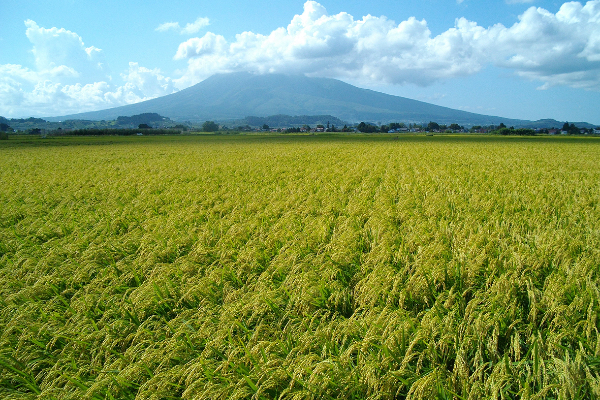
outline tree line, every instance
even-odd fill
[[[181,129],[154,129],[150,128],[126,129],[99,129],[93,128],[91,129],[78,129],[63,133],[57,130],[47,133],[50,135],[55,135],[66,134],[76,136],[101,136],[108,135],[129,136],[141,134],[146,135],[166,135],[181,134]]]
[[[359,123],[356,128],[359,131],[363,133],[387,133],[391,131],[404,130],[413,130],[435,132],[440,132],[453,131],[451,132],[465,131],[465,128],[455,123],[449,125],[439,124],[436,122],[430,121],[427,125],[415,124],[409,124],[393,122],[395,123],[384,124],[379,126],[375,124],[363,122]]]

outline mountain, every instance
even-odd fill
[[[45,118],[51,121],[71,119],[110,120],[123,116],[147,113],[157,113],[177,121],[203,122],[207,120],[222,121],[240,120],[248,116],[264,117],[281,114],[294,116],[301,115],[330,115],[351,123],[363,121],[385,123],[391,122],[422,123],[433,121],[443,124],[456,123],[469,126],[498,124],[502,122],[508,125],[520,126],[532,122],[471,113],[435,105],[402,97],[385,94],[371,90],[359,88],[335,79],[292,76],[277,74],[255,75],[248,73],[231,73],[215,75],[191,87],[172,94],[139,103],[103,110],[59,117]]]

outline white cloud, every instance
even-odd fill
[[[37,72],[49,78],[60,77],[62,81],[74,83],[83,79],[90,80],[103,78],[107,73],[103,51],[93,46],[86,48],[83,41],[76,33],[63,29],[52,28],[48,29],[39,26],[32,20],[25,21],[27,37],[33,45],[32,52],[34,54]]]
[[[565,3],[555,15],[544,9],[531,7],[519,17],[519,21],[509,28],[499,25],[489,28],[483,38],[476,44],[483,49],[487,49],[487,55],[499,66],[514,70],[519,75],[529,79],[542,81],[545,88],[557,85],[565,85],[577,88],[596,90],[600,90],[600,1],[590,1],[585,6],[576,2]]]
[[[190,35],[199,32],[203,28],[210,25],[210,20],[205,17],[199,17],[195,22],[186,24],[186,26],[182,28],[178,22],[169,22],[161,24],[154,30],[162,32],[172,30],[178,31],[182,34]]]
[[[75,33],[64,29],[39,27],[34,21],[26,20],[26,34],[33,46],[32,51],[35,62],[35,70],[12,64],[0,65],[0,115],[5,116],[37,115],[42,116],[62,115],[112,107],[136,102],[175,92],[172,80],[162,75],[160,70],[144,68],[135,63],[130,63],[128,71],[122,74],[122,85],[115,85],[105,62],[102,50],[92,46],[86,47],[82,39]]]
[[[158,31],[163,32],[170,30],[180,30],[181,28],[178,22],[168,22],[160,25],[154,30]]]
[[[567,85],[580,88],[600,90],[600,1],[596,0],[583,5],[575,2],[564,4],[555,15],[541,8],[530,7],[511,28],[500,24],[485,29],[475,22],[460,18],[456,20],[455,26],[436,36],[432,35],[425,20],[418,20],[412,17],[398,24],[384,17],[366,16],[359,20],[344,12],[330,16],[322,5],[314,1],[306,1],[303,14],[295,15],[288,26],[279,28],[266,35],[249,32],[239,33],[231,43],[222,36],[209,32],[201,38],[192,38],[180,44],[174,58],[178,60],[187,59],[188,65],[185,74],[175,83],[180,87],[186,87],[218,72],[247,71],[258,73],[302,73],[308,75],[351,79],[355,81],[426,85],[437,81],[476,73],[490,63],[512,70],[521,77],[542,81],[548,85]]]
[[[330,16],[322,5],[313,1],[304,3],[304,13],[295,16],[287,27],[276,29],[267,36],[248,32],[238,34],[234,42],[228,43],[224,37],[209,32],[203,38],[192,38],[180,45],[174,59],[188,59],[188,68],[185,74],[177,83],[181,86],[187,86],[217,72],[245,70],[260,73],[274,72],[295,73],[369,81],[380,81],[393,84],[412,83],[426,85],[440,79],[471,74],[480,70],[483,64],[479,55],[472,47],[471,40],[484,29],[460,20],[457,26],[440,35],[433,38],[425,20],[419,21],[412,17],[398,25],[384,17],[375,17],[368,15],[357,21],[346,12]]]
[[[195,22],[186,24],[186,26],[182,29],[181,33],[184,34],[193,34],[198,32],[203,28],[209,25],[209,19],[204,17],[200,17],[202,18],[198,18]]]
[[[224,53],[228,50],[227,42],[223,36],[217,35],[209,32],[201,38],[193,38],[188,40],[180,45],[174,58],[177,60],[200,56],[206,56],[217,53]]]
[[[125,82],[135,88],[141,98],[147,99],[156,97],[171,93],[175,91],[171,78],[163,76],[159,69],[149,69],[144,67],[140,67],[138,63],[130,62],[129,65],[129,71],[126,73],[121,75]]]

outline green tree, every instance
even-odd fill
[[[566,122],[563,124],[562,131],[564,131],[568,133],[566,134],[572,135],[581,133],[580,129],[576,127],[573,123],[569,124],[570,123]]]
[[[152,127],[145,123],[143,123],[138,125],[138,129],[152,129]]]
[[[265,124],[263,124],[262,128],[264,131],[268,131],[270,129],[269,125]]]
[[[203,123],[202,128],[203,132],[213,132],[218,131],[219,127],[214,121],[207,121]]]
[[[581,133],[580,129],[573,124],[570,124],[568,132],[570,133],[568,134],[579,134]]]
[[[431,121],[427,126],[427,130],[430,131],[435,131],[440,129],[440,127],[438,123]]]
[[[184,132],[188,131],[188,127],[184,125],[180,124],[174,126],[174,129],[177,129]]]
[[[371,133],[378,132],[379,130],[379,128],[377,126],[363,122],[360,122],[357,127],[358,131],[362,132],[363,133]]]

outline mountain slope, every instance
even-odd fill
[[[369,121],[378,122],[425,122],[434,121],[445,124],[456,123],[463,125],[484,125],[504,123],[508,125],[519,125],[528,121],[517,120],[477,114],[434,105],[427,103],[359,88],[334,79],[279,75],[255,75],[247,73],[232,73],[215,75],[191,87],[169,95],[130,105],[104,110],[53,118],[48,120],[82,119],[97,120],[107,120],[137,114],[155,112],[175,120],[203,121],[208,120],[233,120],[252,115],[261,117],[279,114],[296,115],[318,115],[329,114],[349,122]]]

